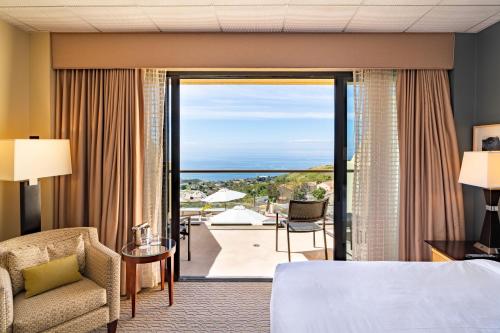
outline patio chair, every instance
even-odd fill
[[[289,263],[291,261],[290,240],[290,233],[305,233],[309,232],[313,233],[313,245],[316,246],[315,235],[316,231],[323,230],[325,259],[328,260],[327,244],[326,239],[326,213],[328,205],[328,199],[324,200],[318,201],[299,201],[291,200],[289,204],[288,215],[286,219],[280,219],[279,214],[276,214],[276,250],[278,250],[278,230],[280,226],[286,227],[287,234],[288,256]],[[323,221],[322,226],[321,226],[316,222]]]
[[[190,244],[191,228],[191,216],[187,216],[185,217],[181,217],[180,220],[180,229],[179,233],[180,233],[182,239],[186,239],[187,237],[188,253],[188,261],[192,260],[191,259],[191,248]]]

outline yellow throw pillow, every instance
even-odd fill
[[[69,256],[53,260],[43,264],[27,268],[22,271],[24,279],[24,283],[26,291],[25,298],[31,297],[52,289],[81,280],[82,276],[79,271],[77,256],[74,254]]]

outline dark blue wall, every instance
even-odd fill
[[[461,157],[462,158],[463,152],[471,150],[472,144],[472,128],[474,121],[476,90],[476,34],[456,34],[455,41],[455,64],[454,68],[450,73],[450,81],[455,123]],[[466,186],[463,186],[465,217],[466,236],[469,240],[477,237],[474,213],[474,199],[475,189]]]
[[[472,126],[477,125],[500,123],[500,22],[477,34],[456,34],[455,47],[455,67],[450,73],[450,78],[453,106],[460,152],[472,150]],[[484,201],[481,189],[464,186],[464,196],[467,239],[478,239],[484,214]]]

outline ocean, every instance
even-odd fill
[[[323,165],[333,165],[333,156],[315,156],[299,157],[270,154],[269,155],[263,154],[264,155],[244,156],[209,157],[205,159],[185,158],[181,158],[181,170],[212,170],[216,169],[251,170],[275,169],[282,170],[307,169]],[[181,173],[181,180],[198,179],[208,181],[223,181],[235,179],[253,178],[261,176],[277,176],[281,173],[189,173]]]

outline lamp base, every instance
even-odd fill
[[[21,235],[24,235],[41,231],[41,211],[40,188],[39,184],[35,185],[29,185],[29,181],[25,181],[20,183],[20,199],[21,231]]]
[[[484,189],[484,192],[486,207],[483,225],[479,242],[475,243],[474,246],[480,250],[489,254],[496,254],[500,253],[500,222],[498,210],[498,206],[500,197],[500,190],[494,190]]]
[[[491,248],[479,242],[475,242],[473,246],[479,250],[488,254],[496,254],[494,255],[500,254],[500,248]]]

